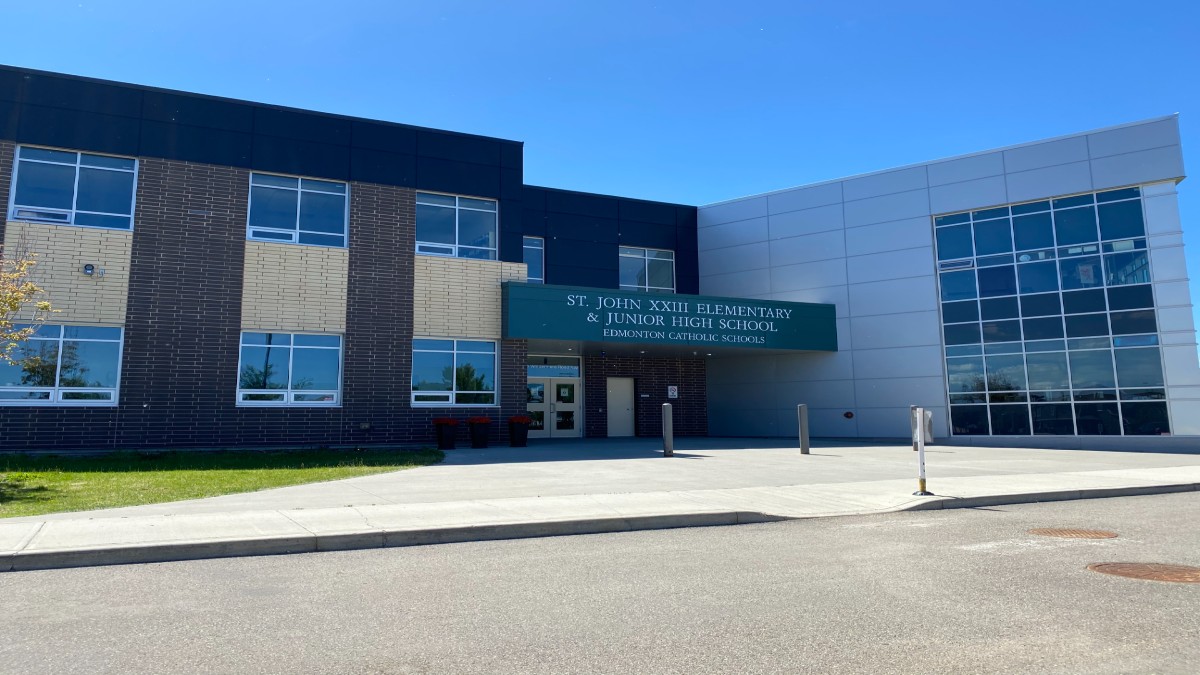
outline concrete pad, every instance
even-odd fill
[[[152,516],[120,519],[72,520],[49,521],[21,551],[26,552],[62,551],[108,547],[142,546],[168,543],[231,540],[251,540],[312,536],[309,532],[277,511],[173,516]]]
[[[453,452],[444,464],[388,474],[177,503],[0,521],[0,569],[28,569],[411,545],[738,523],[903,510],[964,507],[1197,489],[1200,484],[1200,455],[932,446],[926,456],[932,497],[916,497],[916,456],[906,444],[818,443],[811,455],[801,455],[784,439],[678,439],[676,458],[663,458],[656,439],[562,443],[522,449]]]
[[[37,522],[28,522],[24,523],[0,523],[0,554],[16,552],[25,547],[28,542],[44,524]]]

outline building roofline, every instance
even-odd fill
[[[138,91],[145,91],[176,96],[199,99],[237,105],[251,106],[286,112],[354,122],[362,122],[455,136],[517,144],[523,146],[524,142],[505,138],[468,133],[383,120],[281,105],[259,101],[221,96],[85,76],[55,72],[0,63],[0,69],[22,74],[71,80]]]
[[[953,161],[1052,142],[1116,130],[1129,127],[1174,119],[1178,120],[1179,112],[1171,114],[1078,132],[1072,133],[954,156],[902,165],[879,170],[809,183],[703,204],[697,208],[705,208],[788,192],[799,189],[815,187],[930,165]]]

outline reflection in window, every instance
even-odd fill
[[[621,289],[665,293],[675,292],[674,263],[674,252],[669,250],[631,247],[619,247],[619,280]]]
[[[527,282],[532,283],[545,284],[544,238],[540,237],[524,236],[523,241],[523,261],[527,267]]]
[[[1112,388],[1116,386],[1113,371],[1112,352],[1108,350],[1096,350],[1094,351],[1075,351],[1069,352],[1069,361],[1071,373],[1072,389],[1091,389]]]
[[[127,230],[132,229],[136,170],[136,159],[22,146],[17,149],[17,158],[13,180],[10,217],[15,220],[31,220],[73,225]]]
[[[413,359],[411,383],[413,404],[446,406],[457,405],[496,405],[497,350],[495,341],[415,338],[413,342]]]
[[[493,260],[497,259],[498,225],[498,206],[495,200],[473,198],[422,192],[416,194],[416,252],[421,254]]]
[[[12,363],[0,359],[0,405],[116,405],[117,399],[123,329],[116,327],[44,325],[36,326],[16,325],[16,329],[33,328],[32,338],[18,343],[11,355]]]
[[[341,363],[342,338],[338,335],[243,332],[241,339],[237,400],[239,405],[297,406],[332,406],[340,403]]]
[[[1169,434],[1159,338],[1140,189],[1135,187],[933,217],[952,433],[957,435],[986,434]]]
[[[938,260],[950,260],[973,257],[971,230],[971,224],[966,224],[940,228],[936,232]]]
[[[1114,351],[1118,385],[1123,388],[1152,387],[1164,387],[1164,379],[1160,354],[1160,350],[1156,348],[1146,349],[1118,349]]]
[[[346,183],[252,172],[247,229],[249,239],[345,248],[348,222],[347,198],[348,188]]]
[[[1094,207],[1088,207],[1058,211],[1054,213],[1056,239],[1058,246],[1087,243],[1098,241],[1098,234],[1095,211]]]

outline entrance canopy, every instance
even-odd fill
[[[837,351],[835,308],[832,304],[786,302],[710,296],[648,293],[591,288],[507,282],[503,284],[503,337],[598,347],[616,351],[624,347],[655,347],[654,352],[700,352],[756,350],[783,351]]]

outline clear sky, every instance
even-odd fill
[[[520,140],[525,142],[526,183],[698,205],[751,194],[1179,112],[1187,165],[1200,167],[1200,1],[1162,0],[1147,4],[1101,0],[1078,1],[854,2],[669,0],[428,0],[270,1],[0,0],[5,29],[0,62],[16,65]],[[1194,299],[1200,299],[1200,245],[1194,235],[1200,202],[1193,178],[1180,186]]]

